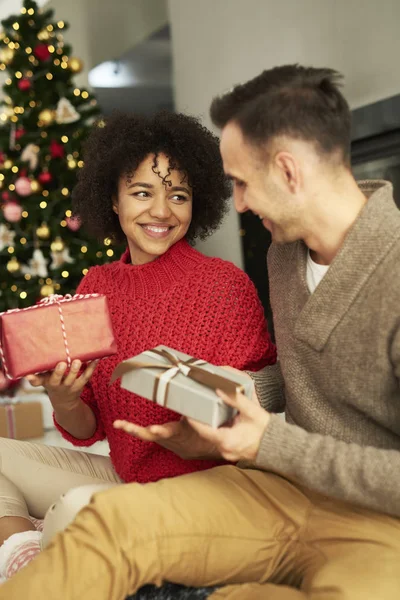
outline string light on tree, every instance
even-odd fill
[[[51,295],[55,293],[55,290],[53,285],[50,285],[46,284],[42,286],[40,290],[40,293],[42,297],[46,297]]]
[[[55,110],[45,109],[39,113],[38,117],[38,121],[41,125],[38,126],[44,126],[42,125],[48,126],[52,124],[54,120],[55,114]]]

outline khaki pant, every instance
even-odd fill
[[[339,600],[397,600],[400,596],[400,520],[327,498],[303,489],[274,474],[228,466],[145,485],[135,484],[121,485],[95,495],[64,533],[58,534],[44,552],[0,588],[0,599],[105,600],[122,600],[146,583],[160,584],[164,580],[191,586],[226,584],[225,588],[213,594],[212,599],[247,600]]]
[[[89,502],[93,492],[122,482],[114,470],[109,457],[39,444],[0,438],[0,517],[11,516],[45,518],[43,532],[43,545],[46,546],[54,535],[72,521],[78,511]]]

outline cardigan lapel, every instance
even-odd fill
[[[378,181],[360,182],[360,187],[365,194],[370,197],[348,234],[342,246],[324,277],[314,292],[309,297],[300,314],[295,326],[294,334],[296,338],[306,343],[319,352],[323,349],[333,331],[346,314],[368,280],[395,243],[400,240],[400,213],[393,200],[391,183]],[[297,268],[302,287],[306,286],[306,268],[308,248],[301,241],[298,245]]]

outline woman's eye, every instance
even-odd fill
[[[187,197],[182,195],[176,194],[171,198],[174,202],[178,202],[180,203],[184,202],[188,199]]]
[[[134,196],[141,198],[148,198],[149,196],[148,192],[144,191],[139,191],[134,194]]]

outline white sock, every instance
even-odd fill
[[[33,531],[29,530],[11,535],[3,544],[0,548],[0,576],[8,578],[25,565],[40,552],[41,548],[42,533],[38,531]]]

